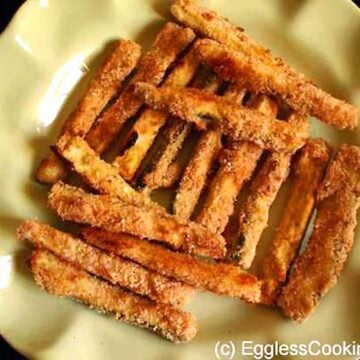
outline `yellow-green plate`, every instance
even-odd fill
[[[187,345],[175,345],[147,331],[116,321],[110,317],[102,316],[91,310],[70,300],[55,298],[40,290],[33,282],[24,262],[31,248],[14,240],[14,228],[24,218],[38,218],[55,222],[54,218],[46,208],[46,189],[33,181],[34,169],[50,144],[58,127],[70,112],[101,58],[108,43],[119,37],[133,39],[148,47],[169,13],[169,2],[161,0],[28,0],[21,8],[7,29],[0,37],[0,333],[17,349],[31,358],[46,359],[178,359],[215,359],[214,348],[216,343],[232,341],[238,348],[245,339],[260,342],[307,343],[313,339],[328,343],[360,341],[360,243],[356,244],[337,286],[321,303],[316,313],[303,325],[294,325],[278,311],[260,307],[254,308],[236,300],[201,292],[187,308],[199,319],[200,330],[196,339]],[[327,90],[360,106],[360,13],[350,0],[212,0],[204,3],[228,17]],[[359,145],[360,131],[340,132],[313,121],[313,134],[327,138],[335,145],[345,141]],[[276,203],[271,217],[276,219]]]

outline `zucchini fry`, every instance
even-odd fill
[[[159,159],[150,173],[147,174],[144,179],[145,183],[149,189],[153,190],[157,188],[173,186],[181,175],[181,168],[177,162],[177,157],[185,140],[191,132],[193,128],[192,125],[175,118],[170,125],[166,132],[167,142],[165,147]],[[222,83],[220,79],[210,70],[206,68],[200,70],[196,75],[195,80],[191,87],[201,89],[212,94],[217,92]]]
[[[76,109],[66,121],[61,131],[61,135],[56,144],[57,148],[61,148],[74,136],[79,136],[84,137],[90,129],[96,118],[104,108],[111,98],[115,96],[121,87],[125,79],[132,71],[135,67],[141,55],[141,47],[132,41],[123,40],[119,40],[111,53],[105,60],[98,73],[90,83],[88,88],[83,98],[78,104]],[[41,162],[36,175],[39,182],[52,184],[57,181],[66,178],[67,170],[63,162],[53,152]]]
[[[31,259],[31,267],[36,283],[43,289],[53,295],[63,297],[70,297],[95,309],[101,313],[109,313],[114,314],[116,319],[151,330],[176,343],[181,343],[189,341],[196,335],[198,327],[196,319],[190,314],[182,311],[170,305],[166,304],[157,303],[124,291],[120,288],[98,279],[92,276],[86,272],[57,257],[46,250],[37,250],[33,252]]]
[[[218,157],[221,147],[221,132],[215,129],[213,130],[209,130],[203,133],[185,170],[178,188],[173,206],[175,214],[182,219],[189,220],[199,199],[214,161]],[[240,102],[245,94],[245,90],[241,89],[236,93],[232,87],[224,95],[225,98]],[[212,228],[211,232],[215,232]]]
[[[225,80],[236,82],[254,92],[271,94],[279,97],[296,111],[302,114],[309,114],[317,117],[321,120],[340,129],[351,129],[355,128],[357,124],[358,112],[354,106],[336,98],[318,88],[312,83],[301,76],[294,74],[290,74],[283,69],[275,70],[273,66],[263,62],[255,57],[249,56],[241,52],[237,52],[227,47],[212,40],[205,39],[198,42],[196,48],[196,53],[200,61],[204,62],[214,69],[217,74]]]
[[[131,261],[111,255],[85,243],[69,234],[60,231],[40,222],[28,220],[23,223],[17,228],[16,235],[19,240],[27,240],[37,247],[46,249],[77,267],[83,269],[92,274],[105,279],[114,285],[118,285],[129,290],[158,302],[176,305],[182,305],[190,300],[194,294],[194,289],[189,286],[153,272]]]
[[[71,139],[65,148],[60,152],[63,157],[70,162],[75,171],[80,174],[87,183],[101,194],[116,196],[121,200],[126,203],[140,207],[143,206],[157,211],[162,214],[166,214],[166,210],[158,204],[154,202],[146,195],[135,190],[118,174],[118,169],[114,166],[102,160],[90,146],[86,142],[85,140],[79,137]]]
[[[263,151],[260,147],[253,143],[247,142],[232,142],[228,148],[223,150],[220,160],[220,166],[209,187],[209,191],[207,195],[203,206],[196,220],[214,233],[221,233],[223,232],[234,209],[234,203],[243,185],[251,176]],[[264,96],[260,96],[252,102],[251,107],[269,116],[276,117],[278,107],[274,101]]]
[[[175,216],[170,215],[160,216],[159,212],[153,210],[149,208],[142,208],[127,204],[115,197],[107,195],[96,195],[87,193],[81,189],[70,186],[60,182],[53,185],[49,195],[49,204],[63,220],[67,220],[99,227],[115,233],[120,232],[125,232],[137,236],[163,242],[171,246],[176,249],[180,248],[186,252],[195,253],[199,255],[208,256],[216,258],[223,258],[225,253],[225,241],[223,237],[212,233],[200,225],[195,223],[184,224],[179,222]]]
[[[137,83],[135,86],[135,91],[140,98],[144,100],[147,104],[159,110],[165,111],[186,121],[195,123],[198,128],[203,129],[209,128],[209,125],[218,126],[223,134],[227,135],[233,140],[244,140],[254,142],[259,146],[266,149],[276,151],[294,151],[303,145],[305,140],[304,134],[298,131],[297,127],[284,121],[269,117],[257,110],[245,108],[242,106],[226,100],[219,96],[212,94],[206,93],[197,89],[191,89],[157,88],[149,84],[143,83]],[[212,121],[207,121],[210,117]]]
[[[160,246],[126,234],[116,234],[94,228],[87,228],[82,231],[83,236],[87,242],[106,251],[128,258],[165,276],[171,277],[198,288],[209,290],[220,295],[226,295],[239,298],[251,303],[255,303],[259,301],[261,284],[254,275],[250,274],[236,266],[223,263],[216,264],[195,258],[186,254],[171,251]]]
[[[118,168],[119,174],[127,180],[131,180],[135,174],[146,154],[152,145],[160,129],[165,123],[167,119],[167,114],[155,110],[151,108],[147,108],[142,113],[135,123],[127,136],[128,140],[136,135],[135,143],[125,151],[123,155],[119,156],[115,159],[114,163]],[[191,49],[180,61],[165,80],[162,86],[181,87],[185,87],[192,79],[198,67],[199,63],[195,59]]]
[[[114,104],[107,109],[100,117],[86,136],[86,140],[93,149],[98,153],[102,153],[109,147],[127,120],[136,115],[143,103],[134,95],[133,90],[134,84],[139,81],[147,82],[156,85],[161,82],[167,69],[175,60],[178,55],[194,40],[195,36],[192,30],[180,27],[173,23],[167,23],[158,34],[152,47],[141,59],[136,74],[127,87]]]
[[[261,266],[261,278],[263,279],[262,294],[262,303],[269,305],[274,304],[279,294],[281,287],[286,280],[287,275],[291,265],[296,256],[315,205],[316,195],[318,189],[323,179],[330,156],[330,149],[326,142],[320,139],[309,140],[305,146],[301,151],[293,166],[294,179],[291,185],[290,195],[279,225],[274,239],[269,248]]]
[[[360,187],[360,148],[344,144],[340,148],[335,159],[330,165],[318,194],[317,211],[313,232],[303,253],[296,259],[288,282],[283,289],[278,301],[280,308],[292,319],[297,322],[301,322],[314,312],[322,297],[326,295],[336,284],[343,269],[349,253],[353,245],[357,220],[356,215],[360,205],[359,191]]]

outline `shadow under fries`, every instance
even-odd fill
[[[75,108],[76,104],[83,96],[91,79],[94,77],[103,61],[111,51],[115,42],[115,40],[108,42],[88,57],[81,66],[81,70],[83,74],[80,80],[68,94],[61,94],[66,95],[66,99],[60,109],[56,117],[50,126],[48,131],[44,131],[41,135],[34,136],[29,139],[28,143],[33,150],[34,155],[31,178],[35,179],[37,169],[40,163],[51,151],[49,147],[55,143],[61,128],[65,121]]]
[[[173,17],[170,11],[170,7],[172,3],[172,1],[170,0],[152,0],[151,4],[153,9],[160,15],[165,18],[168,19],[173,19]]]

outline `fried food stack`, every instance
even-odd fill
[[[195,290],[204,290],[241,299],[251,304],[277,305],[293,320],[300,322],[312,313],[321,299],[336,283],[353,244],[359,198],[360,174],[360,148],[344,144],[335,151],[323,139],[311,139],[308,128],[308,116],[312,115],[339,129],[353,129],[357,123],[357,111],[352,105],[332,97],[256,42],[241,29],[219,15],[189,0],[175,0],[170,10],[180,25],[170,22],[161,29],[149,51],[141,55],[141,47],[131,41],[119,40],[92,81],[76,109],[65,123],[51,153],[39,166],[36,177],[40,182],[52,185],[49,195],[49,206],[62,219],[80,224],[76,234],[65,233],[39,221],[27,220],[17,228],[17,238],[31,242],[36,246],[30,262],[35,281],[51,294],[71,297],[100,311],[114,314],[116,318],[150,329],[175,342],[187,342],[197,334],[197,323],[195,317],[180,308],[193,297]],[[290,171],[293,175],[288,198],[275,236],[257,274],[247,272],[253,263],[262,234],[267,227],[271,207]],[[160,188],[175,189],[171,210],[155,202],[151,196]],[[299,249],[315,207],[317,209],[313,231],[304,251],[299,255]],[[244,185],[249,185],[249,194],[235,211],[235,203]],[[108,150],[115,147],[118,155],[106,161]],[[81,180],[79,187],[71,185],[74,172]]]

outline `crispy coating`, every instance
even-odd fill
[[[92,80],[84,96],[80,101],[75,110],[66,121],[61,131],[61,135],[56,145],[61,148],[66,144],[71,137],[76,136],[85,136],[90,129],[93,123],[110,99],[114,97],[122,86],[124,80],[132,71],[135,67],[141,55],[141,49],[139,45],[129,40],[119,40],[116,43],[112,52],[105,60],[98,73]],[[37,178],[39,182],[52,184],[61,179],[64,179],[67,173],[66,167],[63,163],[55,154],[52,153],[42,161],[37,171]]]
[[[360,205],[360,148],[344,144],[340,148],[336,158],[330,165],[318,195],[317,212],[313,232],[303,253],[296,259],[287,284],[283,289],[278,301],[278,304],[287,315],[296,322],[301,322],[314,312],[321,299],[335,286],[342,271],[354,241],[357,211]]]
[[[75,137],[68,142],[64,149],[60,152],[63,157],[70,162],[76,172],[80,174],[88,184],[100,193],[116,196],[121,200],[126,203],[140,207],[143,206],[157,211],[162,214],[166,213],[165,209],[153,201],[146,195],[135,190],[118,174],[118,169],[114,166],[100,159],[100,158],[93,149],[92,150],[85,140],[79,137]]]
[[[159,159],[150,173],[145,176],[144,180],[147,187],[153,190],[162,187],[169,187],[175,184],[181,174],[181,168],[176,160],[178,155],[185,140],[192,130],[192,124],[185,123],[175,117],[166,132],[167,142]],[[194,88],[198,88],[210,93],[214,93],[217,92],[222,83],[214,73],[208,69],[201,69],[196,75],[194,82],[190,86]]]
[[[220,295],[226,295],[239,298],[251,303],[259,302],[261,282],[254,275],[250,274],[236,266],[223,263],[211,263],[204,260],[197,259],[188,255],[171,251],[160,246],[125,234],[114,234],[98,229],[92,228],[88,228],[83,230],[82,234],[87,242],[102,249],[130,259],[142,265],[160,273],[166,276],[172,277],[196,287],[209,290]]]
[[[290,153],[278,153],[276,152],[269,155],[264,164],[255,178],[251,186],[250,194],[242,206],[239,213],[239,223],[237,240],[229,253],[229,257],[237,261],[241,267],[247,269],[251,266],[256,254],[256,248],[260,240],[262,234],[268,223],[270,208],[275,199],[282,184],[288,176],[292,154]]]
[[[220,258],[224,257],[225,249],[225,241],[223,237],[213,234],[205,228],[195,223],[184,224],[179,222],[175,216],[170,215],[160,216],[159,212],[153,210],[149,208],[138,207],[124,203],[119,198],[107,195],[96,195],[87,193],[81,189],[70,186],[60,182],[53,185],[49,195],[49,204],[63,220],[67,220],[99,227],[114,232],[125,232],[137,236],[163,242],[175,248],[205,256]]]
[[[205,185],[207,177],[211,169],[211,167],[219,152],[221,147],[221,133],[216,130],[207,130],[201,137],[187,166],[186,167],[178,188],[177,191],[173,206],[174,214],[185,221],[189,219],[199,199],[201,192]]]
[[[113,141],[125,123],[130,117],[135,116],[143,103],[134,95],[133,90],[134,84],[139,81],[147,82],[155,85],[161,82],[167,69],[175,60],[178,55],[193,41],[195,36],[192,30],[180,27],[173,23],[167,23],[158,34],[152,47],[141,59],[136,74],[127,87],[114,104],[105,111],[96,122],[86,137],[87,142],[96,152],[101,153],[105,151]]]
[[[167,114],[162,112],[157,111],[151,108],[146,108],[137,120],[128,134],[127,137],[129,139],[135,136],[136,138],[135,143],[125,151],[123,155],[117,157],[114,162],[118,169],[121,176],[128,180],[132,179],[149,149],[153,143],[160,129],[165,123],[167,118]],[[162,84],[165,86],[178,87],[185,87],[192,79],[198,67],[199,63],[195,58],[191,49],[179,62]]]
[[[291,187],[289,198],[281,219],[274,239],[269,248],[261,266],[261,278],[263,279],[262,294],[262,303],[269,305],[274,304],[279,294],[281,287],[286,280],[290,267],[297,254],[300,245],[305,231],[310,219],[315,203],[317,191],[323,179],[330,154],[330,149],[324,140],[320,139],[308,140],[308,142],[300,152],[299,156],[294,163],[292,170],[294,177]]]
[[[212,166],[215,160],[219,155],[221,147],[221,132],[217,129],[205,131],[201,136],[189,162],[186,167],[177,191],[173,206],[176,215],[185,220],[190,218],[204,188]],[[242,89],[237,92],[231,87],[223,96],[234,101],[240,102],[245,94],[245,91]],[[211,228],[211,232],[216,232],[216,229]],[[208,224],[202,224],[205,226]]]
[[[69,234],[60,231],[37,221],[27,220],[20,225],[15,232],[19,240],[28,240],[37,247],[46,249],[77,267],[83,269],[92,274],[103,278],[113,284],[123,287],[143,296],[147,296],[154,301],[176,305],[181,305],[188,302],[194,296],[194,289],[189,286],[153,272],[146,269],[136,263],[107,253],[85,243]]]
[[[276,71],[273,66],[263,62],[257,58],[231,49],[212,40],[205,39],[198,43],[196,47],[196,53],[200,60],[210,65],[219,76],[225,80],[234,81],[254,92],[271,94],[279,97],[296,111],[305,114],[309,114],[317,117],[321,120],[340,129],[351,129],[355,128],[357,124],[358,112],[354,106],[336,98],[318,88],[311,82],[294,74],[290,74],[283,70]]]
[[[190,314],[182,311],[168,304],[156,303],[121,289],[106,282],[96,278],[45,250],[38,250],[33,252],[31,259],[31,267],[36,283],[43,289],[53,295],[63,297],[70,297],[95,309],[101,313],[109,313],[114,314],[116,319],[154,331],[167,339],[176,343],[183,343],[191,340],[196,335],[198,327],[196,319]]]
[[[213,232],[218,233],[222,233],[227,225],[229,217],[233,213],[235,200],[244,183],[249,179],[256,167],[258,161],[263,151],[260,147],[253,143],[247,142],[231,142],[229,146],[222,151],[219,169],[209,185],[209,190],[201,210],[196,220]],[[277,113],[277,104],[272,100],[264,96],[260,96],[252,102],[251,107],[271,117],[275,117]],[[230,95],[232,90],[230,89]]]
[[[186,121],[195,123],[201,129],[205,129],[209,127],[209,123],[213,126],[218,126],[222,132],[234,140],[244,140],[254,142],[259,146],[266,149],[278,151],[293,151],[300,147],[304,144],[305,138],[303,133],[298,131],[297,127],[283,121],[268,117],[259,111],[254,109],[249,109],[215,95],[207,93],[197,89],[191,89],[157,88],[149,84],[143,83],[137,83],[135,91],[147,104],[165,112],[170,112],[172,115],[177,116]],[[210,117],[212,121],[207,121]]]

